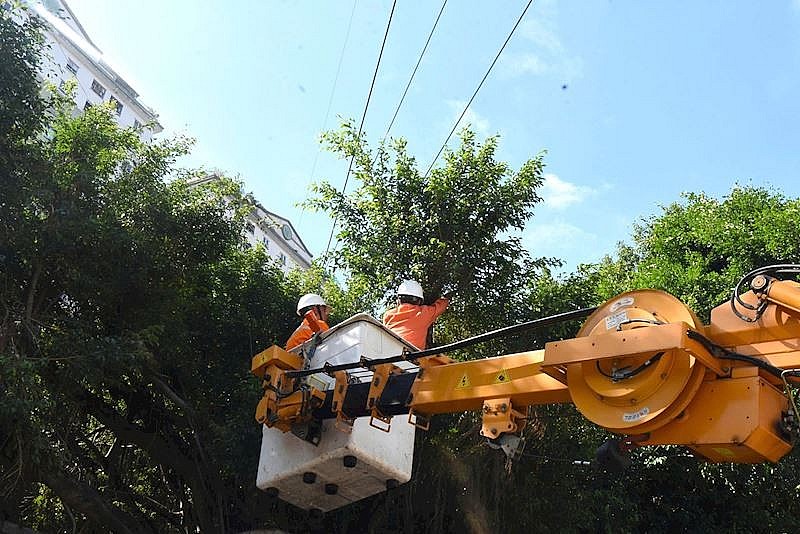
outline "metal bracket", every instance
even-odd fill
[[[424,431],[429,430],[430,426],[430,416],[429,416],[415,412],[412,407],[409,412],[408,422],[418,428]]]
[[[428,356],[410,360],[414,364],[419,366],[420,370],[430,367],[438,366],[442,365],[446,365],[454,362],[455,360],[443,355],[439,354],[439,355]]]
[[[401,374],[404,370],[392,364],[377,365],[373,370],[373,376],[370,385],[366,407],[370,410],[371,415],[369,424],[373,427],[388,433],[391,427],[391,416],[386,416],[379,410],[379,401],[388,381],[389,376],[393,374]],[[382,425],[375,425],[376,420],[384,424]]]
[[[487,443],[491,449],[501,449],[505,454],[507,459],[511,461],[517,460],[522,456],[525,445],[525,440],[519,436],[514,434],[503,434],[497,439],[487,439]]]
[[[513,409],[510,398],[503,398],[493,399],[484,401],[482,411],[482,427],[480,434],[485,437],[492,439],[496,439],[501,435],[507,433],[515,433],[523,429],[527,420],[525,414]]]
[[[375,428],[384,432],[389,433],[391,428],[391,422],[392,416],[385,416],[378,414],[373,413],[370,418],[369,425],[373,428]],[[378,421],[383,424],[376,424],[375,421]]]
[[[346,415],[343,411],[343,406],[349,384],[349,378],[346,371],[338,371],[334,373],[335,381],[336,379],[331,407],[332,412],[336,413],[336,420],[335,427],[343,432],[350,433],[353,427],[354,419]]]

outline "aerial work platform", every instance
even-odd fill
[[[346,505],[408,481],[412,471],[415,427],[407,423],[407,417],[398,417],[389,424],[379,421],[372,428],[370,418],[359,418],[351,422],[334,419],[322,420],[317,446],[291,432],[279,432],[264,425],[256,486],[302,508],[315,508],[326,511]],[[312,340],[290,352],[309,356],[307,367],[316,368],[360,361],[362,357],[372,359],[392,356],[416,349],[367,314],[359,314],[321,334],[317,346]],[[336,379],[326,374],[320,373],[307,377],[306,383],[322,391],[334,388]],[[372,381],[373,371],[364,370],[349,374],[350,384],[367,384]],[[401,367],[412,370],[416,367],[409,362],[399,362]]]

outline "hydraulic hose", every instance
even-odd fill
[[[308,376],[319,373],[332,373],[337,371],[364,368],[368,369],[379,365],[404,361],[413,361],[423,357],[448,353],[491,340],[524,332],[542,328],[556,324],[586,317],[595,311],[598,307],[591,307],[558,314],[498,329],[452,343],[419,351],[409,352],[399,355],[378,359],[367,359],[363,357],[361,361],[335,365],[327,365],[320,368],[291,371],[285,373],[288,378],[296,378]]]

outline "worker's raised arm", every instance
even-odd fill
[[[443,313],[448,307],[450,302],[448,298],[444,297],[439,297],[433,304],[429,305],[422,306],[422,313],[429,317],[431,323]]]

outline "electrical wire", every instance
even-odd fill
[[[447,0],[444,0],[440,10],[431,29],[424,46],[421,52],[399,102],[395,110],[392,118],[383,137],[384,142],[388,136],[402,105],[416,74],[434,33],[438,25],[439,21],[447,3]]]
[[[469,100],[461,114],[455,122],[450,132],[423,176],[427,178],[437,160],[441,154],[461,121],[491,72],[497,61],[515,32],[526,13],[534,0],[529,0],[516,22],[505,41],[497,53],[494,59]]]
[[[326,111],[321,131],[325,132],[333,100],[336,90],[346,49],[348,44],[357,3],[357,0],[354,0],[342,47],[334,80],[328,102]],[[313,181],[320,153],[323,152],[321,148],[316,152],[311,171],[306,187],[307,190],[309,182]],[[302,208],[298,224],[301,223],[306,210]]]
[[[419,351],[409,352],[399,355],[378,359],[370,359],[362,357],[361,361],[334,365],[326,365],[320,368],[290,371],[286,371],[285,375],[290,378],[296,378],[308,376],[319,373],[331,374],[339,371],[363,368],[367,369],[388,363],[394,363],[402,361],[414,361],[423,357],[448,353],[491,340],[568,321],[585,317],[594,312],[597,308],[591,307],[558,314],[498,329],[452,343]]]
[[[394,0],[392,6],[386,28],[370,87],[356,138],[356,143],[360,142],[360,138],[363,127],[373,92],[382,57],[396,6],[397,0]],[[348,168],[342,189],[342,194],[345,193],[350,174],[352,170],[355,154],[353,154],[350,159]],[[327,257],[335,230],[337,219],[334,219],[325,251]]]
[[[652,358],[647,360],[635,369],[631,370],[627,367],[613,371],[610,375],[601,369],[600,360],[595,361],[597,371],[602,375],[610,379],[615,382],[631,378],[639,374],[652,364],[660,360],[664,356],[664,351],[656,353]]]

